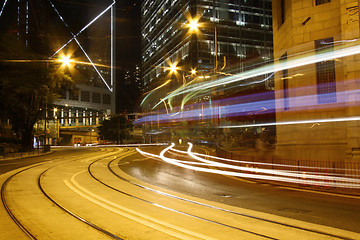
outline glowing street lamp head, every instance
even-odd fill
[[[197,32],[199,27],[198,19],[191,19],[189,22],[188,27],[189,25],[189,30],[192,32]]]
[[[177,70],[177,68],[175,64],[172,64],[170,67],[170,71],[171,73],[175,73]]]
[[[185,17],[186,19],[186,23],[184,25],[188,30],[188,34],[198,34],[202,31],[198,28],[200,28],[202,24],[199,21],[201,17],[202,16],[191,16],[191,14],[187,14]]]
[[[62,63],[62,67],[66,67],[64,66],[68,67],[75,61],[71,59],[70,60],[70,55],[64,56],[66,55],[62,55],[59,60],[60,63]]]
[[[195,70],[197,69],[191,69],[191,74],[194,75],[195,75],[197,71]]]
[[[178,72],[177,71],[179,68],[176,63],[170,63],[168,68],[167,68],[170,72],[170,74],[174,74]]]

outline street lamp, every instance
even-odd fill
[[[188,26],[190,31],[193,32],[197,32],[199,31],[198,27],[199,29],[199,25],[198,20],[200,19],[191,19],[189,22]]]
[[[176,63],[170,63],[169,70],[170,70],[170,74],[176,74],[177,72],[178,69],[179,71],[179,67],[177,67]]]
[[[197,73],[196,69],[191,69],[191,73],[192,75],[196,75],[196,71]]]
[[[186,71],[182,70],[181,68],[177,66],[177,63],[171,63],[170,61],[169,65],[170,66],[166,68],[169,72],[170,75],[175,74],[173,75],[177,76],[180,74],[177,72],[181,71],[182,73],[183,85],[187,84],[186,83],[186,78],[184,78],[189,76],[192,75],[192,76],[196,75],[196,69],[191,69],[190,71],[190,75],[189,74],[185,75]]]
[[[188,19],[189,23],[185,25],[189,28],[189,32],[190,34],[194,33],[198,34],[200,32],[199,28],[200,26],[199,21],[199,17],[193,18],[189,17]],[[215,54],[215,65],[214,69],[215,73],[216,73],[218,66],[218,51],[217,34],[217,26],[215,22],[214,24],[214,36]]]
[[[200,17],[193,18],[189,17],[191,18],[188,18],[189,24],[187,25],[189,28],[189,33],[194,33],[198,34],[198,32],[200,32],[198,28],[200,27],[199,22],[198,24],[199,18]],[[218,52],[217,33],[217,25],[215,21],[214,24],[214,37],[215,59],[214,74],[218,73],[217,72],[218,66]],[[215,96],[216,92],[215,89],[213,89],[213,93]],[[209,103],[210,103],[210,107],[212,110],[211,101],[211,97]],[[215,120],[213,116],[211,118],[211,122],[213,118],[215,122]],[[220,106],[218,107],[219,111],[220,111]],[[220,114],[218,114],[218,115],[220,119]],[[220,121],[221,120],[218,120],[218,124]],[[212,116],[212,113],[211,114]]]
[[[61,68],[66,68],[70,69],[75,62],[75,60],[73,59],[71,59],[71,55],[70,54],[68,55],[63,54],[59,56],[61,57],[60,58],[56,60],[57,62],[61,63]]]

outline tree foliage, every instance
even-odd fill
[[[116,116],[112,117],[108,120],[104,120],[101,125],[98,129],[99,131],[99,135],[103,137],[106,140],[115,141],[119,143],[120,143],[125,139],[129,138],[130,135],[133,130],[133,126],[131,122],[125,116],[121,115],[120,116]]]
[[[47,62],[45,57],[37,54],[26,48],[21,40],[17,40],[14,36],[5,34],[0,36],[0,94],[0,100],[1,104],[0,113],[2,119],[9,119],[12,124],[13,130],[21,139],[23,150],[30,150],[32,146],[32,133],[34,124],[37,122],[45,109],[46,104],[49,104],[59,97],[60,89],[67,85],[73,85],[72,78],[62,71],[58,70],[59,66]]]

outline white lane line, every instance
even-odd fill
[[[68,187],[73,191],[84,198],[96,204],[101,207],[106,209],[112,212],[128,218],[141,224],[172,236],[182,239],[193,239],[187,235],[193,236],[202,239],[214,239],[207,236],[203,235],[174,225],[160,220],[141,213],[130,209],[110,201],[106,199],[91,192],[85,188],[80,185],[74,178],[85,171],[81,171],[71,177],[71,183],[67,180],[63,180],[67,187]]]

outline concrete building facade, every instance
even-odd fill
[[[275,0],[273,5],[274,58],[276,64],[287,64],[275,74],[276,121],[277,127],[276,157],[282,159],[310,160],[321,161],[360,161],[360,123],[352,118],[360,115],[359,101],[360,77],[360,56],[356,51],[359,41],[359,0]],[[293,61],[300,61],[304,59],[302,63],[295,66]],[[290,121],[295,124],[280,125]],[[345,51],[349,48],[354,54]]]

